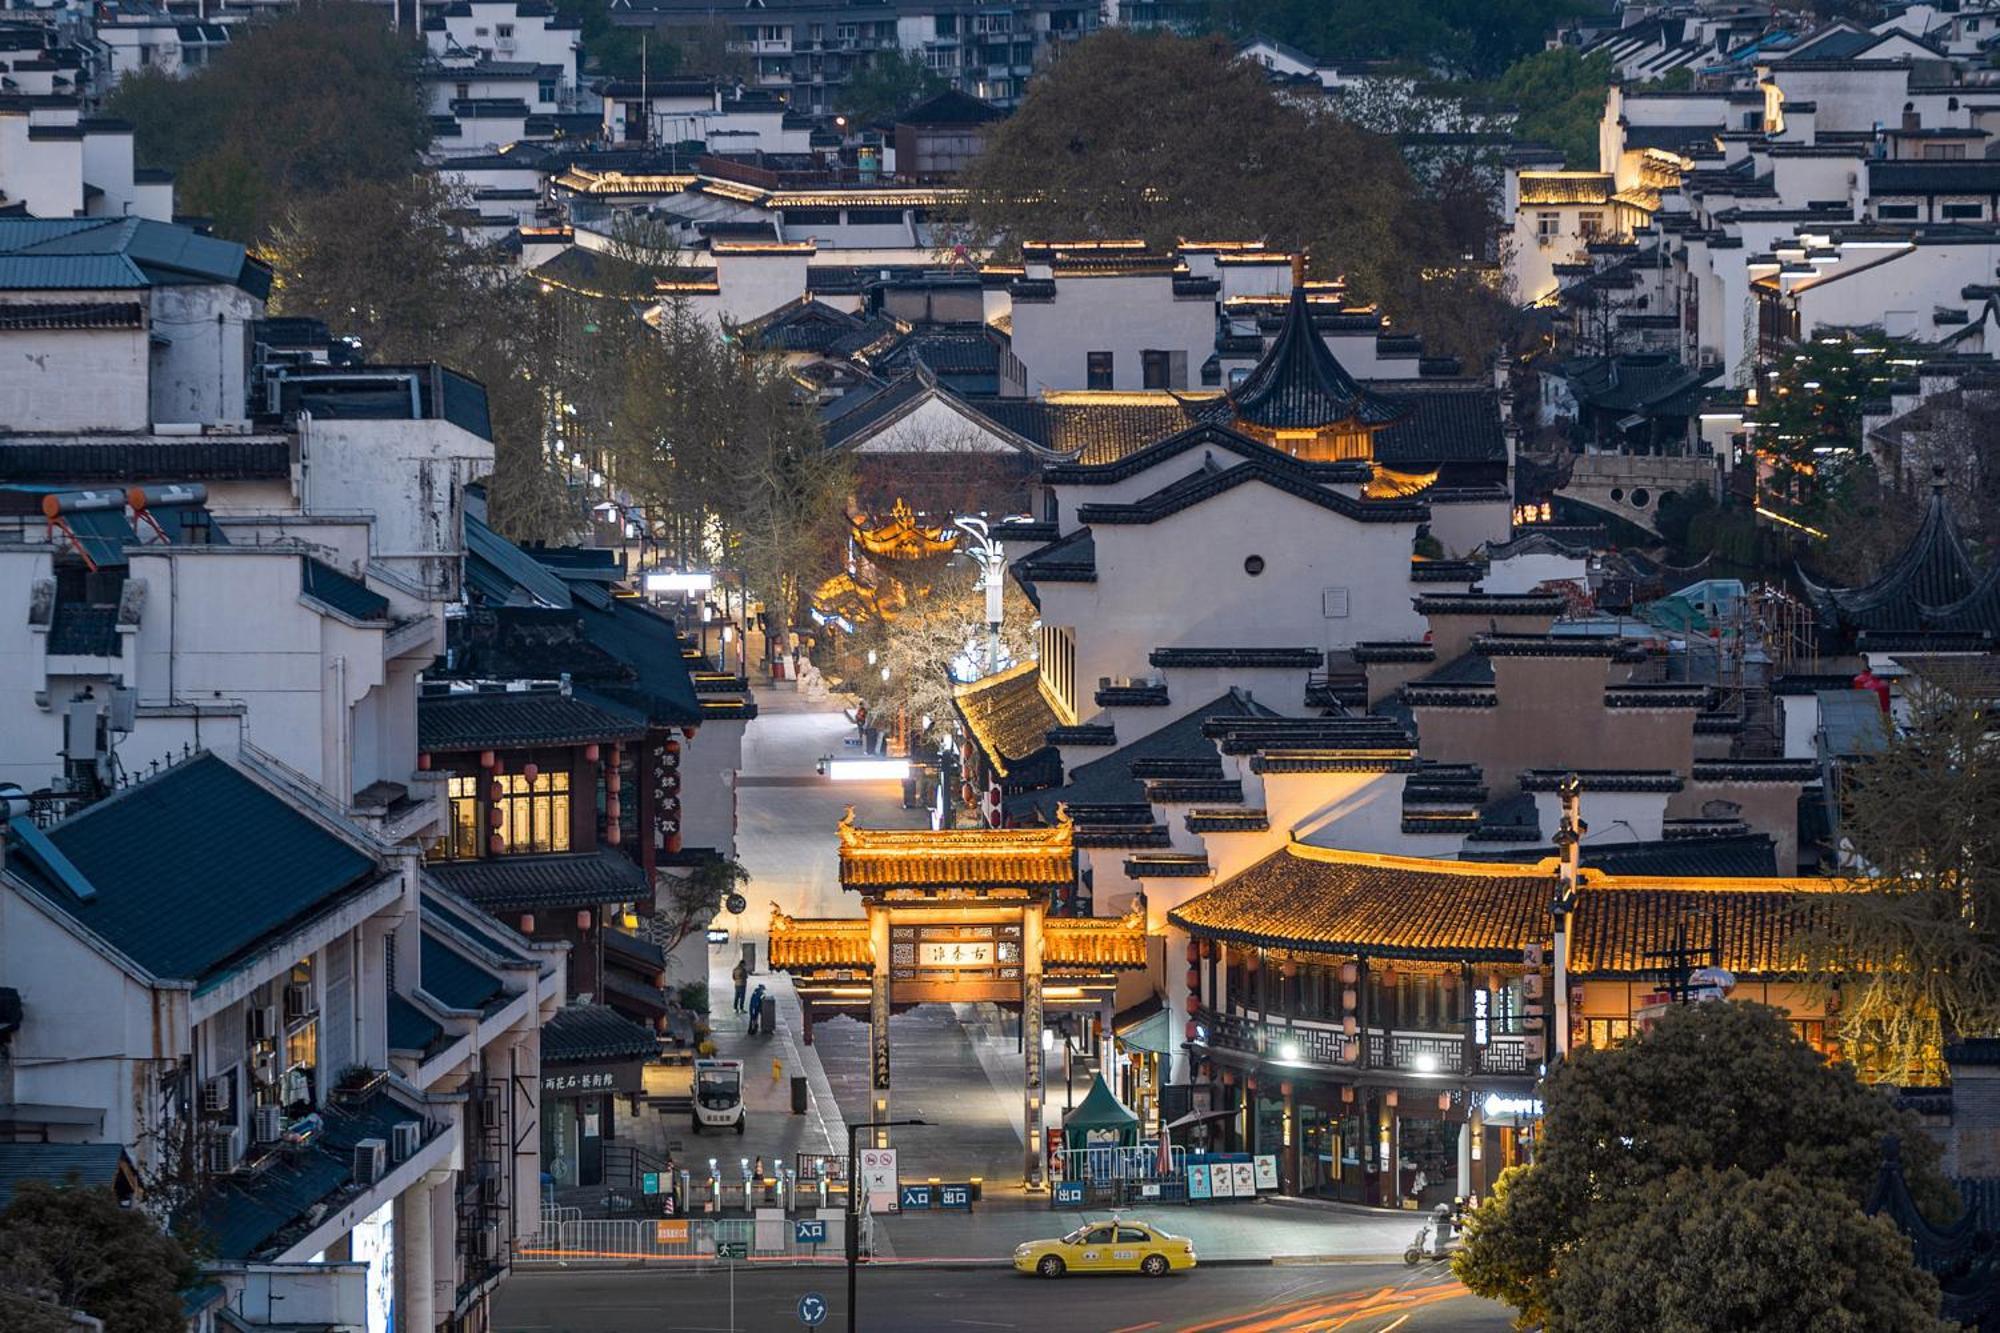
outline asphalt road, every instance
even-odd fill
[[[858,1328],[870,1333],[933,1333],[1027,1330],[1037,1333],[1359,1333],[1505,1333],[1509,1325],[1503,1308],[1472,1298],[1444,1273],[1397,1266],[1333,1265],[1310,1267],[1219,1267],[1157,1280],[1134,1277],[1071,1278],[1050,1282],[999,1269],[885,1268],[861,1272]],[[517,1272],[497,1295],[496,1333],[775,1333],[804,1328],[796,1312],[802,1294],[819,1293],[830,1311],[821,1329],[839,1333],[846,1328],[844,1273],[838,1268],[741,1268],[735,1277],[735,1323],[730,1321],[728,1279],[721,1273],[642,1271]]]

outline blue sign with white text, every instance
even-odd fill
[[[1060,1182],[1055,1187],[1055,1204],[1060,1205],[1080,1205],[1084,1202],[1085,1190],[1082,1182]]]
[[[801,1245],[820,1245],[826,1241],[826,1223],[824,1219],[794,1219],[794,1243]]]
[[[932,1193],[929,1186],[906,1185],[902,1187],[899,1206],[902,1211],[932,1209]]]
[[[953,1209],[970,1210],[970,1187],[966,1185],[942,1185],[939,1192],[939,1207],[945,1209]]]

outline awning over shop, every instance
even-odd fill
[[[1141,1050],[1163,1055],[1171,1054],[1174,1048],[1171,1018],[1167,1011],[1162,1009],[1116,1033],[1116,1040],[1128,1049]]]

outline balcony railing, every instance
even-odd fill
[[[1273,1062],[1341,1069],[1370,1069],[1419,1074],[1452,1074],[1527,1075],[1531,1070],[1524,1036],[1494,1033],[1485,1045],[1476,1044],[1464,1033],[1399,1031],[1371,1027],[1351,1036],[1329,1024],[1262,1020],[1203,1009],[1197,1021],[1208,1031],[1208,1044],[1214,1049],[1255,1054]]]

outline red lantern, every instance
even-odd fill
[[[1342,1022],[1342,1030],[1345,1035],[1354,1036],[1358,1030],[1358,1022],[1354,1015],[1350,1014],[1343,1017]]]
[[[490,835],[488,844],[490,856],[501,856],[505,850],[505,840],[499,832],[495,831]]]
[[[1198,969],[1190,968],[1187,973],[1187,982],[1188,986],[1191,991],[1198,989],[1200,985],[1200,974]]]
[[[1293,1084],[1289,1080],[1280,1082],[1280,1092],[1282,1097],[1289,1098],[1293,1095]]]
[[[1358,966],[1354,961],[1343,962],[1340,968],[1340,979],[1343,985],[1352,986],[1358,981]]]
[[[663,748],[666,754],[670,756],[679,755],[681,748],[681,741],[673,739],[669,739],[664,742]]]
[[[1342,1086],[1340,1090],[1342,1103],[1350,1104],[1354,1101],[1355,1095],[1355,1089],[1351,1086]]]
[[[1258,1078],[1254,1074],[1246,1076],[1245,1083],[1246,1091],[1253,1093],[1257,1091],[1258,1087]]]
[[[1194,995],[1189,995],[1186,1000],[1185,1006],[1187,1012],[1191,1015],[1197,1014],[1200,1009],[1200,1000],[1198,996]]]
[[[668,835],[667,840],[667,852],[672,853],[679,853],[682,848],[682,837],[677,831]]]
[[[1205,939],[1200,942],[1200,954],[1203,959],[1209,959],[1215,956],[1215,946],[1213,942]]]
[[[521,934],[532,934],[535,929],[535,916],[531,913],[525,913],[520,918],[519,927]]]
[[[615,828],[622,818],[622,807],[620,799],[614,790],[607,798],[605,810],[608,823]]]
[[[608,846],[620,846],[622,834],[619,824],[614,822],[607,826],[605,833],[605,841]]]
[[[607,793],[616,794],[622,790],[622,773],[615,768],[608,771],[605,776],[606,787]]]
[[[1198,1026],[1194,1019],[1188,1019],[1185,1025],[1185,1032],[1186,1040],[1190,1042],[1194,1042],[1198,1040]]]
[[[579,930],[587,931],[591,928],[592,920],[592,915],[589,909],[580,909],[576,915],[576,925]]]
[[[1341,1050],[1341,1058],[1343,1063],[1355,1063],[1358,1059],[1359,1050],[1357,1042],[1349,1041],[1343,1043]]]
[[[1186,952],[1187,961],[1191,965],[1197,962],[1200,956],[1200,948],[1196,941],[1190,939]]]
[[[495,767],[496,761],[496,756],[494,751],[490,750],[485,750],[481,752],[480,759],[481,766],[490,770]]]
[[[506,794],[505,785],[496,779],[489,784],[489,801],[497,803],[503,800]]]
[[[595,742],[584,746],[584,757],[587,762],[596,763],[600,757],[600,748]]]
[[[1385,1094],[1385,1104],[1392,1108],[1398,1106],[1398,1092],[1394,1089],[1390,1089]]]
[[[1221,1080],[1224,1086],[1234,1086],[1236,1081],[1236,1075],[1234,1071],[1229,1069],[1224,1069],[1221,1076]]]
[[[428,752],[420,752],[418,760],[418,767],[419,771],[429,771],[432,766],[432,755]]]
[[[682,727],[682,733],[684,737],[690,740],[694,738],[697,728],[691,725]]]
[[[497,829],[503,825],[505,818],[505,810],[497,805],[489,807],[489,818],[493,827]]]
[[[1451,1106],[1452,1096],[1449,1092],[1441,1092],[1438,1096],[1438,1107],[1441,1112],[1448,1112]]]
[[[1358,995],[1355,989],[1350,988],[1344,990],[1342,994],[1342,1001],[1344,1009],[1352,1011],[1358,1008]]]
[[[526,763],[522,769],[522,775],[530,785],[536,781],[539,771],[538,766],[533,763]]]

